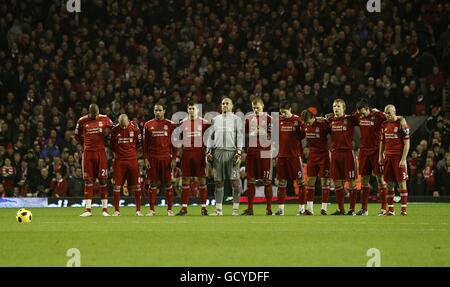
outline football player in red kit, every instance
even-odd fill
[[[154,207],[157,194],[162,184],[165,186],[165,194],[168,205],[167,215],[171,217],[175,215],[172,209],[174,193],[172,185],[172,171],[176,163],[176,158],[171,141],[172,133],[176,126],[172,121],[164,118],[165,110],[165,106],[157,103],[154,107],[154,112],[155,118],[146,122],[143,131],[143,154],[147,171],[147,183],[149,187],[149,194],[150,210],[147,216],[154,216],[156,213]]]
[[[181,134],[181,140],[182,146],[179,150],[178,156],[181,160],[182,186],[181,200],[182,204],[182,209],[175,215],[180,216],[187,215],[187,209],[191,187],[192,180],[196,180],[199,185],[200,202],[201,206],[201,216],[207,216],[208,214],[206,204],[208,192],[206,184],[206,162],[203,160],[206,156],[206,148],[203,139],[204,133],[210,125],[207,121],[199,116],[199,106],[193,102],[189,102],[187,107],[188,117],[182,121],[177,129]]]
[[[317,176],[320,176],[322,191],[322,200],[321,215],[327,215],[327,208],[329,193],[329,181],[330,161],[330,157],[328,143],[328,134],[330,134],[330,127],[327,121],[323,118],[315,118],[312,112],[308,110],[304,110],[301,114],[301,118],[303,122],[302,131],[305,135],[306,140],[310,150],[307,162],[307,178],[308,176],[306,191],[307,207],[303,215],[313,215],[313,201]]]
[[[331,127],[331,149],[330,172],[330,176],[333,180],[335,185],[335,191],[338,203],[338,209],[331,215],[345,215],[344,200],[344,182],[347,181],[350,188],[350,209],[346,215],[356,215],[355,210],[357,192],[355,180],[356,176],[356,170],[355,157],[353,151],[353,147],[354,127],[358,125],[357,119],[352,115],[345,115],[345,110],[346,108],[345,101],[341,99],[336,99],[333,103],[333,111],[334,115],[330,118],[328,120]]]
[[[284,215],[284,202],[286,195],[286,186],[288,180],[298,180],[299,190],[299,203],[300,203],[298,215],[301,215],[304,211],[304,194],[303,173],[302,158],[303,152],[301,140],[304,136],[301,130],[301,125],[302,123],[300,117],[291,113],[291,104],[284,100],[280,105],[279,110],[280,110],[278,152],[276,163],[278,186],[278,191],[277,195],[278,201],[278,208],[274,215]]]
[[[381,208],[380,213],[383,214],[386,209],[386,184],[383,178],[382,172],[382,168],[379,164],[378,159],[379,151],[379,147],[381,139],[381,125],[387,119],[383,112],[370,108],[366,100],[364,98],[356,104],[357,111],[354,115],[358,121],[360,129],[360,140],[359,163],[359,172],[361,176],[362,193],[361,194],[361,209],[355,215],[368,215],[368,197],[370,193],[370,187],[369,182],[371,175],[376,177],[378,185],[378,194],[380,195],[381,203]]]
[[[264,187],[264,192],[267,204],[266,207],[266,215],[272,215],[271,202],[272,204],[272,169],[271,164],[272,160],[271,151],[271,127],[272,117],[266,113],[263,112],[264,104],[261,98],[257,97],[252,100],[252,105],[253,113],[246,117],[245,122],[245,129],[248,139],[248,143],[246,161],[246,170],[248,182],[247,184],[248,188],[247,192],[248,206],[242,215],[253,215],[253,204],[256,191],[256,180],[261,180]]]
[[[379,153],[379,162],[384,168],[384,179],[386,180],[388,189],[387,200],[388,211],[384,215],[391,216],[395,215],[393,202],[395,193],[395,184],[397,182],[401,198],[401,216],[407,216],[407,198],[408,194],[406,182],[408,178],[406,159],[410,147],[409,128],[404,120],[402,125],[402,122],[396,114],[395,106],[391,105],[387,105],[385,108],[385,113],[387,120],[382,125],[382,136]]]
[[[75,131],[74,136],[78,143],[82,144],[84,148],[83,158],[82,160],[83,174],[85,181],[85,189],[84,191],[86,207],[84,212],[80,216],[84,217],[91,216],[91,207],[95,180],[98,179],[99,181],[101,191],[102,213],[103,216],[110,216],[107,209],[108,199],[107,181],[108,175],[108,170],[104,139],[104,136],[108,134],[113,124],[111,120],[108,116],[99,114],[99,107],[95,104],[91,104],[89,107],[89,114],[82,117],[78,120]]]
[[[119,204],[121,188],[126,181],[129,190],[134,193],[136,202],[136,216],[143,216],[140,210],[141,204],[141,195],[140,176],[137,158],[137,150],[141,147],[142,141],[140,130],[134,122],[129,120],[127,114],[121,114],[118,119],[118,125],[114,126],[111,133],[110,148],[114,155],[113,171],[114,187],[114,203],[115,211],[113,216],[120,216]]]

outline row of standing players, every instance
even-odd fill
[[[104,136],[110,134],[110,148],[114,155],[113,166],[115,216],[120,215],[119,207],[120,191],[125,181],[130,191],[136,195],[136,216],[143,216],[141,209],[142,185],[149,196],[150,208],[146,216],[155,216],[155,201],[159,190],[164,187],[168,207],[167,215],[172,216],[176,214],[172,210],[174,194],[172,183],[172,173],[177,160],[181,160],[182,182],[182,208],[176,215],[187,215],[187,208],[192,180],[197,181],[200,195],[201,215],[209,215],[205,205],[207,200],[206,169],[209,163],[213,171],[216,187],[216,203],[214,215],[222,215],[223,187],[225,180],[229,179],[233,189],[233,215],[239,215],[239,205],[241,190],[239,179],[239,167],[244,141],[256,143],[248,146],[246,161],[248,208],[241,215],[252,215],[257,180],[263,184],[266,201],[266,215],[283,215],[287,181],[297,180],[299,187],[299,206],[298,215],[314,215],[313,204],[316,179],[321,181],[322,198],[321,215],[327,215],[327,209],[330,180],[333,180],[338,208],[332,215],[368,215],[368,197],[370,190],[369,179],[372,174],[377,178],[381,205],[379,215],[391,216],[395,214],[393,202],[397,183],[401,199],[401,215],[407,215],[406,158],[409,148],[409,129],[404,117],[397,116],[394,105],[386,106],[384,112],[370,108],[364,99],[357,104],[357,110],[351,115],[345,115],[345,102],[341,99],[336,99],[333,104],[333,112],[325,117],[316,117],[308,110],[304,110],[300,116],[292,114],[289,101],[280,103],[278,137],[272,137],[272,117],[263,111],[263,102],[259,97],[252,100],[253,113],[244,122],[232,112],[233,104],[231,98],[223,98],[221,104],[222,114],[212,119],[210,123],[199,116],[198,104],[189,103],[187,107],[188,117],[177,125],[164,117],[165,106],[157,104],[153,107],[155,118],[145,123],[142,137],[139,127],[124,114],[120,115],[116,126],[106,115],[100,115],[97,104],[90,105],[88,114],[78,120],[75,132],[75,139],[84,146],[83,171],[85,182],[85,211],[80,215],[84,217],[92,215],[91,207],[94,181],[98,178],[101,188],[102,216],[110,216],[107,209],[107,189],[106,182],[108,175]],[[361,199],[361,209],[356,212],[357,189],[355,180],[357,175],[353,145],[354,126],[360,126],[359,172],[362,178]],[[278,209],[272,213],[272,162],[276,165],[278,186],[277,197]],[[141,185],[137,160],[141,145],[147,171],[145,182]],[[305,138],[310,151],[307,163],[307,182],[304,182],[302,159],[303,153],[302,142]],[[344,205],[344,184],[346,180],[350,189],[350,207],[346,214]],[[181,148],[175,148],[172,138],[180,140]],[[208,142],[202,141],[207,130],[211,131]],[[269,139],[270,144],[259,142],[264,138]]]

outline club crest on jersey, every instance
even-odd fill
[[[344,131],[346,131],[347,130],[346,126],[343,126],[342,129]]]
[[[168,126],[166,125],[164,125],[164,130],[168,130]]]
[[[130,137],[134,137],[134,131],[130,131]]]
[[[202,130],[202,127],[201,126],[197,126],[197,130],[200,131]]]
[[[319,127],[316,127],[315,132],[317,133],[321,132],[320,131]]]
[[[394,127],[394,132],[398,132],[398,127]]]
[[[294,121],[294,125],[295,127],[299,125],[298,121]]]
[[[103,122],[99,122],[98,124],[100,128],[101,127],[103,126]]]
[[[347,119],[344,119],[343,122],[344,125],[347,125]]]

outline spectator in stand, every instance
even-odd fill
[[[52,180],[50,176],[47,168],[43,168],[40,170],[40,174],[37,179],[39,181],[37,182],[36,195],[34,196],[41,197],[51,197],[51,191],[50,187]]]
[[[429,195],[438,196],[439,194],[437,190],[436,189],[436,184],[437,170],[436,170],[434,162],[432,158],[428,157],[426,160],[425,167],[422,173],[425,179],[426,183],[426,191],[425,195]]]
[[[60,171],[55,172],[55,178],[53,178],[50,187],[51,196],[57,198],[63,197],[67,196],[68,190],[68,184],[67,180],[63,177]]]
[[[51,156],[52,157],[59,157],[60,155],[60,151],[57,145],[55,145],[55,143],[53,139],[49,138],[44,146],[40,154],[40,157],[43,158]]]
[[[439,193],[439,195],[450,195],[450,151],[447,151],[444,158],[437,165],[437,178],[436,182],[437,188],[436,188]]]
[[[1,183],[2,183],[4,188],[6,192],[6,196],[8,197],[12,197],[15,184],[16,174],[16,170],[12,165],[10,158],[6,158],[4,161],[4,165],[1,167],[0,172]]]

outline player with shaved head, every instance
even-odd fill
[[[120,214],[119,205],[121,189],[125,182],[126,181],[129,190],[135,195],[136,205],[136,216],[143,216],[140,209],[141,205],[141,191],[138,162],[137,159],[137,152],[142,143],[141,133],[136,123],[129,120],[127,114],[121,114],[118,119],[118,124],[112,128],[110,143],[110,148],[114,155],[113,171],[114,187],[114,205],[115,211],[113,216],[119,216]]]
[[[92,215],[91,208],[94,184],[98,178],[101,190],[102,214],[104,216],[110,216],[107,209],[108,201],[108,193],[107,186],[108,170],[104,137],[109,134],[109,131],[113,124],[110,118],[105,115],[99,114],[99,107],[95,104],[91,104],[89,107],[89,114],[82,117],[78,120],[75,131],[74,136],[78,143],[82,144],[84,149],[82,165],[85,182],[85,188],[84,192],[86,205],[85,210],[80,216],[83,217],[87,217]]]
[[[403,216],[407,216],[407,198],[408,194],[406,182],[408,178],[406,158],[410,147],[410,141],[409,128],[406,122],[402,124],[401,120],[396,114],[396,109],[394,105],[387,105],[384,111],[387,119],[382,125],[382,139],[380,144],[379,157],[379,162],[384,168],[384,178],[387,183],[388,192],[387,197],[387,203],[388,211],[383,215],[391,216],[395,215],[393,202],[395,193],[395,183],[398,184],[402,205],[400,214]]]

